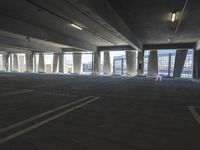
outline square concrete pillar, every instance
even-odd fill
[[[194,50],[194,54],[193,65],[193,78],[200,78],[200,50]]]
[[[13,54],[12,53],[8,53],[8,61],[9,59],[8,67],[8,71],[12,72],[13,68]]]
[[[25,54],[26,60],[26,71],[29,72],[33,72],[33,54],[31,53],[27,53]]]
[[[98,50],[97,49],[94,53],[94,75],[100,75],[100,51]]]
[[[8,71],[8,55],[9,54],[5,53],[1,56],[4,56],[2,57],[3,65],[3,71]]]
[[[176,53],[175,62],[174,67],[174,71],[173,76],[176,77],[181,77],[181,75],[184,65],[188,50],[177,50]]]
[[[158,51],[156,50],[151,50],[150,53],[148,63],[148,75],[151,76],[157,76],[158,74]]]
[[[33,54],[33,72],[37,72],[37,65],[36,58],[36,54]]]
[[[56,73],[57,71],[58,66],[59,54],[58,53],[54,53],[53,58],[53,73]]]
[[[39,53],[39,59],[38,68],[38,72],[43,73],[45,72],[45,67],[44,54],[43,53]]]
[[[136,60],[137,54],[135,51],[126,51],[126,57],[127,71],[127,75],[129,76],[133,76],[137,75],[137,64]]]
[[[138,68],[137,66],[138,70],[138,72],[137,70],[138,74],[139,75],[143,75],[144,73],[144,51],[140,52],[138,52]]]
[[[14,53],[13,56],[13,71],[18,72],[19,70],[19,64],[18,59],[18,55]]]
[[[76,74],[80,74],[81,70],[81,66],[82,54],[80,53],[73,53],[73,63],[74,73]]]
[[[109,51],[105,51],[104,54],[104,60],[103,69],[103,73],[106,75],[110,75],[111,74],[111,70],[110,57],[110,52]]]
[[[59,73],[64,73],[64,54],[63,53],[59,53]]]

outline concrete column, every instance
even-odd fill
[[[5,57],[5,71],[9,71],[9,54],[6,54]]]
[[[111,74],[111,70],[110,59],[110,55],[109,51],[105,51],[104,54],[104,58],[103,71],[105,75],[110,75]]]
[[[17,54],[13,54],[13,71],[19,72],[17,71],[19,71],[19,67],[18,58]]]
[[[58,64],[59,54],[58,53],[54,53],[53,60],[53,73],[56,73],[57,71]]]
[[[33,72],[37,72],[36,68],[37,68],[36,58],[36,54],[33,54],[33,65],[34,63],[33,68]]]
[[[173,76],[176,77],[181,77],[181,75],[185,61],[187,54],[188,50],[177,50],[176,53],[175,61],[174,70]]]
[[[158,54],[157,50],[151,50],[150,53],[148,63],[148,75],[151,76],[157,76],[158,74]]]
[[[63,53],[59,53],[59,73],[64,73],[64,54]]]
[[[2,59],[3,63],[3,71],[8,71],[8,54],[5,53],[1,56],[3,56],[2,58],[3,60]]]
[[[96,50],[94,54],[94,75],[99,75],[100,73],[100,51],[98,50]]]
[[[82,55],[81,53],[73,53],[73,63],[74,73],[76,74],[80,74],[81,69],[81,65]]]
[[[40,72],[44,73],[45,71],[45,67],[44,54],[43,53],[39,53],[39,59],[38,68],[38,72]]]
[[[26,60],[26,71],[29,72],[33,72],[33,54],[31,53],[27,53],[25,54]]]
[[[137,70],[136,55],[137,53],[134,51],[126,51],[126,57],[127,71],[127,75],[129,76],[133,76],[137,75]]]
[[[9,71],[12,72],[13,68],[13,54],[11,53],[8,54],[9,62]]]
[[[200,78],[200,50],[194,50],[194,54],[193,67],[193,78]]]
[[[138,75],[143,75],[144,67],[144,51],[140,52],[138,52]]]

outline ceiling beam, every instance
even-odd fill
[[[115,11],[106,1],[107,0],[86,0],[79,2],[81,1],[68,0],[75,5],[80,9],[87,14],[92,18],[96,18],[95,19],[98,23],[102,25],[106,28],[112,30],[112,32],[116,34],[124,40],[135,49],[142,49],[142,44],[138,38],[134,35],[132,31],[127,25],[120,17]]]
[[[136,49],[129,45],[122,45],[120,46],[108,46],[98,47],[98,50],[101,51],[117,51],[130,50],[134,50]]]
[[[13,18],[2,15],[0,15],[1,20],[0,29],[5,31],[17,34],[28,37],[40,40],[44,40],[42,41],[47,42],[54,43],[60,45],[64,45],[57,48],[69,47],[73,47],[92,51],[96,50],[96,46],[85,42],[70,36],[60,34],[50,30],[42,28],[42,27],[27,23],[23,21],[18,20]]]
[[[53,43],[46,41],[40,40],[33,38],[28,37],[16,34],[7,32],[5,31],[0,31],[0,46],[2,47],[6,47],[10,48],[10,47],[23,50],[40,51],[58,52],[61,52],[61,48],[58,47],[63,46],[65,45],[61,45]]]
[[[147,50],[160,49],[158,50],[165,49],[181,49],[188,48],[186,49],[192,48],[196,48],[196,43],[173,43],[171,44],[151,44],[145,45],[143,46],[143,50]]]

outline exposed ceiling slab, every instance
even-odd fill
[[[142,49],[142,44],[138,38],[137,38],[126,24],[116,12],[107,2],[106,0],[100,0],[102,1],[96,0],[69,0],[72,4],[79,8],[82,12],[86,14],[91,18],[97,22],[104,28],[112,32],[117,36],[123,40],[126,41],[127,44],[115,44],[118,45],[130,45],[136,49]]]
[[[75,1],[73,2],[69,0],[58,0],[54,1],[48,0],[23,0],[19,1],[13,0],[8,0],[4,1],[0,1],[0,17],[2,22],[0,25],[0,30],[2,30],[13,33],[41,40],[47,41],[61,45],[67,46],[79,49],[86,50],[94,51],[99,46],[106,46],[127,45],[132,44],[134,47],[135,45],[124,37],[121,33],[116,30],[111,26],[108,28],[102,24],[94,18],[89,15],[78,6],[74,4]],[[77,30],[76,28],[72,27],[72,23],[79,26],[84,30]],[[106,24],[108,23],[102,19],[102,21]],[[66,48],[64,47],[57,47],[60,48]],[[138,48],[137,46],[134,48]]]
[[[8,32],[4,31],[0,31],[0,46],[3,47],[20,47],[22,51],[23,50],[41,51],[52,52],[61,52],[62,50],[62,48],[71,48],[71,47],[59,44],[54,43],[52,42],[41,40],[33,38],[29,38],[31,37],[21,35]]]
[[[200,11],[199,7],[200,3],[199,0],[170,0],[172,1],[166,0],[125,0],[127,1],[121,0],[107,0],[107,1],[123,19],[131,29],[135,35],[137,35],[143,44],[159,44],[166,43],[164,44],[171,43],[189,43],[198,41],[200,38],[200,20],[198,19],[200,15]],[[172,12],[176,12],[176,18],[174,22],[171,22],[171,16]],[[177,27],[178,29],[176,33]]]
[[[17,35],[34,39],[40,41],[36,46],[29,44],[24,46],[24,39],[16,39],[9,37],[1,37],[1,45],[9,45],[19,47],[24,47],[49,50],[59,51],[60,49],[71,48],[75,50],[94,51],[99,47],[121,47],[125,45],[130,46],[134,49],[137,50],[143,49],[143,46],[169,44],[196,43],[200,38],[200,21],[197,19],[200,13],[198,0],[176,0],[172,1],[164,0],[154,0],[150,1],[144,0],[81,0],[58,0],[54,1],[50,0],[22,0],[18,1],[14,0],[4,0],[0,2],[0,20],[1,18],[0,30],[5,32],[17,34]],[[174,22],[170,21],[172,12],[176,12],[176,17]],[[80,30],[71,26],[74,24],[81,28]]]
[[[0,15],[1,20],[2,22],[0,25],[0,29],[24,36],[26,36],[41,40],[42,40],[45,42],[47,41],[58,44],[59,45],[64,45],[64,47],[67,46],[76,47],[84,49],[95,50],[96,48],[96,46],[74,38],[73,37],[61,34],[58,33],[48,29],[40,27],[36,25],[31,24],[9,17]],[[57,48],[62,48],[62,46],[61,46]]]

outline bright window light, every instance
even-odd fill
[[[75,28],[76,28],[80,30],[82,30],[84,29],[74,24],[70,24]]]

